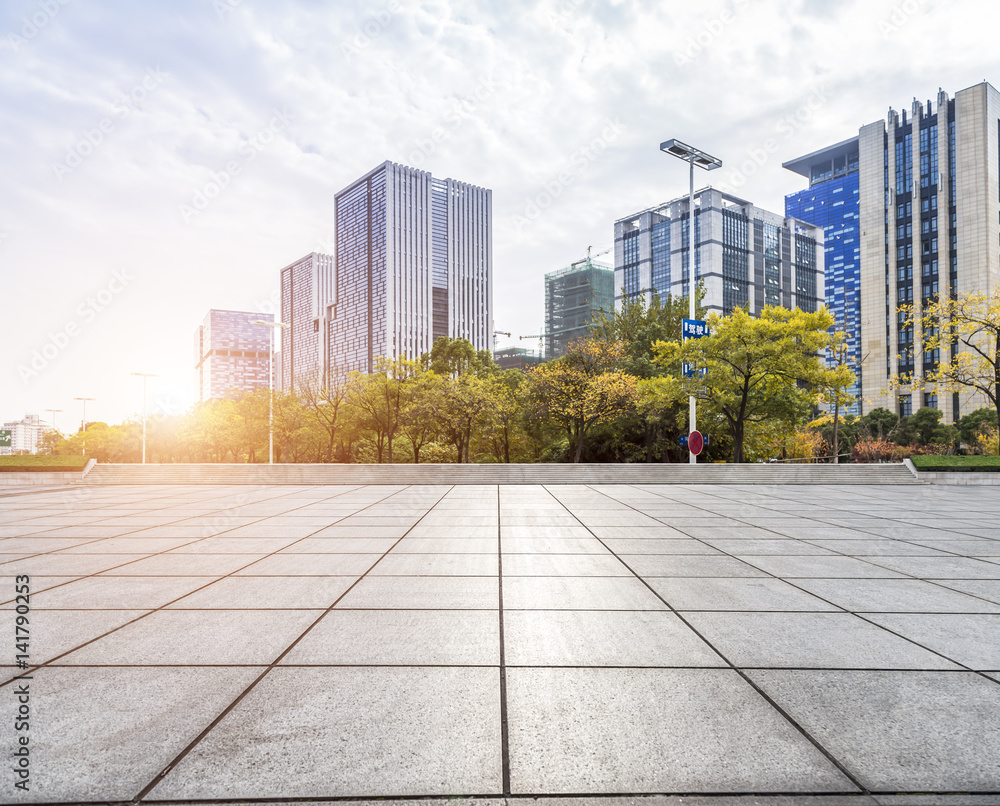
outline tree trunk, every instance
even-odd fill
[[[839,440],[838,436],[839,418],[839,399],[835,401],[835,409],[833,425],[833,464],[839,464]]]

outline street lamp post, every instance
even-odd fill
[[[688,275],[689,291],[689,318],[693,320],[695,316],[695,221],[694,198],[694,169],[695,165],[709,171],[722,167],[721,160],[675,139],[671,139],[660,144],[660,150],[687,161],[689,165],[689,267]],[[689,433],[696,431],[696,399],[692,394],[689,398]],[[695,453],[689,451],[689,464],[697,464],[697,458]]]
[[[55,413],[60,413],[64,410],[52,409],[46,409],[46,411],[52,413],[52,428],[57,434],[59,433],[55,422]]]
[[[279,322],[262,320],[254,320],[252,324],[266,326],[270,328],[269,333],[269,464],[274,464],[273,435],[273,397],[274,375],[274,330],[277,328],[286,329],[290,327],[288,324]]]
[[[83,419],[82,423],[83,427],[83,438],[82,455],[86,456],[86,428],[87,424],[86,415],[86,402],[96,400],[95,398],[89,397],[76,397],[75,400],[79,400],[83,402]]]
[[[150,377],[159,377],[155,374],[136,372],[132,372],[132,376],[139,376],[143,378],[143,404],[142,427],[142,463],[146,464],[146,422],[147,418],[146,413],[146,380]]]

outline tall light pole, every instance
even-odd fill
[[[130,374],[134,376],[139,376],[143,378],[143,405],[142,428],[142,463],[146,464],[146,422],[147,418],[146,413],[146,382],[148,377],[159,377],[155,374],[136,372]]]
[[[689,291],[689,319],[695,319],[695,214],[694,189],[694,169],[695,165],[709,171],[722,167],[721,160],[675,139],[671,139],[660,144],[660,150],[689,162],[689,269],[688,273]],[[689,433],[696,431],[696,399],[692,394],[689,398]],[[697,458],[695,453],[689,451],[689,464],[697,464]]]
[[[46,411],[52,413],[52,428],[57,434],[59,433],[55,423],[55,414],[63,411],[64,410],[52,409],[46,409]]]
[[[85,456],[86,452],[86,428],[87,424],[86,415],[86,402],[96,400],[95,398],[89,397],[76,397],[75,400],[79,400],[83,402],[83,440],[82,455]]]
[[[277,328],[286,329],[290,327],[288,324],[274,321],[256,320],[252,324],[266,326],[270,328],[269,333],[269,464],[274,464],[273,435],[273,397],[274,375],[274,330]]]

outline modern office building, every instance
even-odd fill
[[[705,295],[703,303],[709,313],[727,314],[737,307],[747,306],[751,313],[758,313],[766,304],[815,311],[823,304],[823,228],[764,210],[747,201],[708,187],[695,194],[694,279],[704,283]],[[669,295],[687,297],[690,272],[689,200],[686,196],[616,221],[615,227],[615,307],[619,310],[626,299],[642,298],[648,305],[654,292],[663,298]]]
[[[858,137],[784,163],[784,167],[809,179],[809,188],[787,195],[785,199],[785,215],[820,226],[824,231],[825,271],[825,304],[835,318],[834,327],[847,335],[841,356],[830,356],[828,363],[832,366],[843,359],[855,373],[856,381],[850,390],[856,402],[845,409],[845,414],[860,415],[863,394],[860,369],[861,349],[860,337],[861,305],[860,291],[859,166]]]
[[[840,149],[858,149],[858,178],[861,392],[863,413],[882,406],[906,416],[924,405],[941,409],[945,423],[985,404],[981,397],[966,392],[950,393],[922,380],[939,362],[951,356],[929,355],[916,359],[913,347],[921,337],[906,321],[898,306],[911,303],[918,311],[937,294],[959,296],[975,291],[989,291],[1000,282],[1000,93],[986,81],[958,92],[953,99],[940,90],[935,103],[914,100],[909,114],[890,109],[886,119],[861,126],[858,137],[827,150],[836,161]],[[827,181],[817,153],[793,162],[801,173],[808,161],[811,181],[818,188]],[[803,215],[816,223],[836,219],[836,214],[816,209]],[[914,380],[905,387],[894,387],[892,378],[909,375]]]
[[[279,387],[285,391],[326,388],[330,361],[329,337],[331,316],[335,298],[335,264],[333,256],[312,252],[280,270],[281,322],[291,327],[282,331],[280,364],[276,358],[276,366],[280,368]]]
[[[572,264],[567,268],[545,275],[545,359],[550,360],[563,356],[571,342],[589,335],[589,328],[600,316],[602,312],[614,313],[614,268],[587,258]]]
[[[342,374],[354,370],[371,373],[378,358],[416,357],[429,350],[439,336],[468,339],[478,350],[492,348],[492,191],[452,179],[436,179],[429,173],[386,161],[338,193],[335,198],[336,245],[335,278],[329,328],[329,360],[331,373]]]
[[[5,422],[1,428],[11,432],[11,438],[10,445],[0,447],[0,455],[11,455],[32,454],[36,453],[43,433],[49,426],[43,423],[39,415],[35,414],[26,414],[22,420]]]
[[[259,387],[268,388],[271,363],[271,326],[253,324],[254,320],[273,321],[272,314],[211,309],[202,324],[197,327],[194,338],[195,395],[198,402],[224,398],[236,391],[250,391]]]

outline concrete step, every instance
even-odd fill
[[[783,464],[583,464],[395,464],[391,465],[351,464],[96,464],[81,482],[85,484],[282,484],[308,485],[331,484],[609,484],[910,484],[917,482],[912,473],[902,464],[797,465]]]

